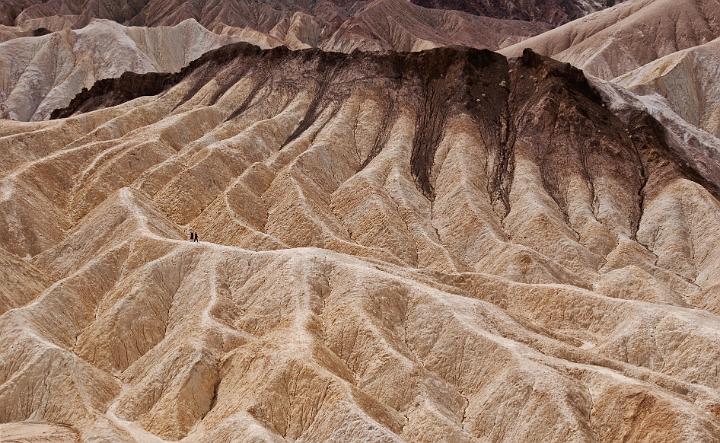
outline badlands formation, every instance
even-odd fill
[[[244,41],[265,48],[284,46],[293,49],[320,48],[334,52],[371,51],[417,51],[434,47],[458,45],[496,50],[547,30],[550,24],[479,16],[459,11],[423,8],[403,0],[376,0],[363,8],[352,2],[287,5],[278,9],[266,3],[212,1],[200,2],[188,11],[189,3],[149,2],[140,11],[126,5],[100,3],[92,7],[56,1],[41,3],[30,1],[5,5],[3,23],[0,27],[0,118],[27,121],[46,120],[53,110],[65,107],[75,95],[102,79],[118,77],[125,72],[176,72],[211,49],[233,42]],[[117,22],[151,26],[124,26]]]
[[[179,0],[5,0],[0,15],[0,25],[26,25],[48,21],[69,20],[78,25],[82,26],[94,18],[108,19],[127,24],[146,26],[173,25],[191,17],[207,26],[222,24],[233,26],[251,26],[257,30],[268,29],[280,22],[298,13],[314,17],[318,21],[336,26],[376,0],[195,0],[190,2]],[[492,0],[413,0],[409,3],[427,8],[445,11],[460,11],[473,15],[503,19],[532,21],[555,25],[564,23],[615,4],[618,0],[520,0],[516,2],[500,2]]]
[[[218,35],[210,32],[193,20],[187,20],[173,27],[125,27],[108,20],[97,20],[79,30],[66,30],[35,37],[31,36],[12,39],[0,44],[0,117],[26,121],[47,119],[53,110],[67,106],[72,98],[84,89],[89,88],[99,79],[118,77],[125,72],[145,73],[150,72],[176,72],[209,50],[239,40],[232,37]]]
[[[606,8],[622,1],[610,0],[574,0],[570,1],[560,0],[521,0],[510,2],[500,2],[493,0],[413,0],[413,3],[427,7],[463,11],[477,15],[548,23],[556,26],[599,10]]]
[[[634,0],[574,21],[515,45],[514,41],[608,4],[604,2],[518,2],[493,9],[494,1],[396,1],[195,1],[9,0],[0,7],[0,92],[3,103],[0,137],[0,441],[188,441],[420,441],[589,441],[714,442],[720,440],[720,142],[718,136],[718,0]],[[507,56],[477,48],[444,47],[457,44],[503,50]],[[199,233],[200,242],[189,242],[189,230]]]
[[[511,60],[490,51],[450,48],[413,53],[345,54],[235,44],[211,51],[178,74],[130,74],[99,82],[46,122],[1,122],[0,245],[3,272],[0,326],[0,432],[7,436],[95,441],[627,441],[717,441],[720,436],[720,163],[698,162],[693,153],[674,143],[651,116],[631,107],[619,113],[621,99],[589,84],[581,71],[530,52]],[[187,241],[189,228],[199,233],[200,243]]]
[[[12,18],[5,19],[4,34],[20,33],[39,28],[56,31],[68,27],[83,27],[94,19],[110,19],[127,25],[144,26],[174,26],[186,20],[195,20],[213,32],[238,36],[247,41],[266,48],[284,45],[294,49],[317,47],[333,51],[350,52],[355,49],[409,51],[449,45],[463,45],[481,48],[498,49],[549,29],[551,21],[527,21],[511,19],[525,10],[536,10],[538,5],[529,5],[515,14],[505,13],[503,9],[494,8],[495,13],[477,15],[461,11],[433,8],[425,8],[404,0],[344,1],[326,2],[264,2],[241,0],[210,0],[191,3],[177,0],[156,0],[145,3],[140,10],[127,5],[118,11],[114,8],[84,7],[70,3],[50,2],[29,6]]]
[[[720,138],[720,37],[707,43],[670,54],[616,78],[613,82],[641,94],[658,94],[667,99],[669,105],[689,123],[699,127]]]
[[[528,47],[539,53],[566,62],[583,69],[585,73],[605,79],[611,79],[672,53],[709,42],[720,36],[720,0],[634,0],[587,16],[502,50],[503,55],[518,56]]]

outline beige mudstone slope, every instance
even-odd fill
[[[207,51],[238,40],[234,37],[215,35],[191,19],[172,27],[143,28],[139,27],[125,27],[109,20],[96,20],[80,30],[67,29],[42,36],[16,38],[0,44],[0,116],[20,120],[41,120],[47,118],[54,109],[67,106],[71,99],[84,88],[90,88],[97,80],[119,76],[124,72],[176,72]]]
[[[499,49],[549,29],[554,25],[605,7],[613,1],[565,1],[525,0],[517,3],[436,1],[376,0],[307,1],[203,0],[188,2],[181,0],[120,1],[96,0],[54,0],[46,3],[39,0],[15,1],[0,9],[0,23],[26,31],[43,28],[55,31],[69,27],[80,28],[95,18],[115,20],[120,23],[141,26],[172,26],[192,18],[215,32],[236,36],[263,47],[285,45],[293,49],[317,47],[346,52],[356,49],[410,51],[450,45],[464,45],[481,48]],[[8,30],[3,38],[8,39],[13,33]]]
[[[576,20],[502,50],[503,55],[519,56],[525,48],[531,48],[537,52],[574,65],[594,76],[609,80],[645,65],[657,59],[681,50],[710,42],[720,36],[720,0],[632,0]]]
[[[350,52],[356,49],[368,51],[375,50],[416,51],[436,47],[458,45],[480,48],[499,49],[550,29],[548,24],[513,20],[505,20],[478,16],[457,11],[422,8],[404,0],[376,0],[342,24],[336,32],[319,47],[333,51]]]
[[[556,26],[588,14],[611,6],[620,1],[612,0],[521,0],[509,2],[500,2],[492,0],[411,0],[415,4],[440,9],[465,11],[476,15],[500,18],[526,20],[547,23]]]
[[[335,52],[350,52],[354,50],[373,51],[418,51],[435,47],[459,45],[480,48],[496,49],[504,47],[549,29],[548,24],[483,17],[457,11],[424,8],[404,0],[375,0],[338,26],[334,26],[303,12],[296,12],[290,16],[281,18],[270,30],[259,31],[250,26],[230,26],[224,23],[214,24],[211,29],[216,33],[235,36],[264,48],[270,48],[282,45],[292,49],[304,49],[316,47]]]
[[[184,17],[197,17],[200,22],[215,32],[239,36],[262,47],[287,46],[293,49],[317,47],[332,51],[349,52],[356,49],[369,50],[417,51],[437,46],[462,45],[481,48],[497,49],[550,29],[548,23],[491,18],[453,10],[425,8],[404,0],[382,0],[351,2],[311,2],[304,8],[301,3],[271,7],[265,3],[241,1],[228,2],[209,1],[201,3],[197,10],[189,10],[183,6],[176,9],[169,6],[170,2],[150,2],[143,23],[150,25],[175,23]]]
[[[8,26],[0,25],[0,43],[20,37],[26,37],[32,35],[32,31],[26,30],[16,27],[12,27]]]
[[[174,26],[126,27],[107,19],[94,19],[80,30],[70,29],[89,21],[94,9],[83,9],[85,16],[67,15],[68,11],[79,11],[77,5],[58,3],[57,16],[44,15],[54,11],[52,4],[32,4],[15,18],[18,26],[2,26],[0,32],[0,117],[26,121],[46,119],[54,109],[65,107],[74,96],[100,79],[118,77],[124,72],[175,72],[207,51],[232,42],[246,41],[267,49],[283,45],[293,49],[320,47],[333,51],[349,52],[356,49],[416,51],[439,46],[459,45],[497,49],[549,29],[546,24],[486,18],[460,12],[423,8],[403,0],[377,0],[341,25],[322,19],[328,15],[318,6],[315,11],[317,17],[301,12],[278,11],[268,5],[239,3],[236,10],[225,11],[230,6],[211,3],[205,4],[197,16],[213,33],[195,21],[195,14],[183,14],[183,8],[170,2],[148,4],[140,22],[152,25],[170,24]],[[351,13],[356,7],[343,8],[339,4],[337,14]],[[99,9],[96,14],[105,18],[109,10]],[[58,32],[32,37],[52,30]]]
[[[579,71],[528,52],[511,62],[489,51],[441,49],[409,54],[335,54],[233,45],[209,53],[177,75],[129,75],[101,82],[59,114],[68,118],[42,122],[0,121],[0,240],[4,277],[0,285],[8,306],[0,318],[0,429],[15,436],[66,432],[85,441],[637,441],[710,442],[720,440],[720,164],[709,155],[700,165],[645,112],[626,104],[611,88],[595,90]],[[199,233],[200,243],[187,241],[190,227]]]
[[[191,2],[178,0],[4,0],[0,13],[0,25],[24,25],[51,17],[64,16],[82,25],[92,18],[112,19],[121,23],[146,26],[173,25],[189,18],[194,18],[209,28],[219,24],[237,27],[248,27],[261,32],[266,32],[281,21],[285,20],[297,13],[307,14],[334,28],[369,4],[369,0],[199,0]],[[491,0],[412,0],[413,4],[440,10],[455,10],[479,16],[513,20],[522,20],[557,25],[617,3],[615,0],[521,0],[514,2],[499,2]]]
[[[720,37],[708,43],[668,55],[615,79],[614,82],[640,94],[645,95],[656,93],[666,98],[670,106],[687,121],[720,138]]]
[[[28,423],[16,424],[13,423],[9,424],[0,424],[0,437],[4,442],[33,443],[75,442],[79,441],[77,433],[67,426],[57,425],[52,425],[44,423]]]

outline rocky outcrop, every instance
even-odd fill
[[[71,99],[84,88],[89,88],[98,80],[117,77],[126,72],[140,73],[153,72],[176,72],[207,51],[237,40],[233,37],[221,36],[210,32],[191,19],[173,27],[143,28],[125,27],[110,21],[99,20],[80,30],[66,30],[35,37],[16,38],[0,44],[0,117],[26,121],[46,119],[54,109],[67,106]]]
[[[17,441],[27,443],[44,443],[57,441],[70,442],[75,442],[79,441],[78,435],[70,427],[59,425],[54,425],[43,423],[26,423],[18,424],[12,423],[10,424],[0,424],[0,435],[5,440],[13,442]]]
[[[615,79],[614,82],[642,95],[658,94],[666,99],[670,107],[689,123],[705,130],[720,138],[720,86],[717,81],[720,76],[720,37],[711,42],[673,53],[652,62]]]
[[[425,7],[448,10],[458,10],[477,15],[497,18],[521,20],[546,23],[556,26],[619,3],[614,0],[588,1],[546,0],[524,0],[516,2],[499,2],[487,0],[413,0],[414,3]]]
[[[343,1],[284,1],[208,0],[189,2],[174,0],[160,0],[123,2],[60,0],[45,3],[30,0],[15,4],[3,22],[27,30],[42,27],[56,31],[66,27],[81,28],[96,18],[114,20],[123,24],[138,26],[173,26],[192,18],[215,32],[234,36],[266,48],[281,45],[296,49],[319,47],[327,50],[349,52],[355,49],[370,50],[416,51],[439,46],[462,45],[480,48],[499,49],[547,30],[553,26],[607,6],[606,1],[596,2],[576,1],[540,2],[532,0],[515,4],[492,2],[411,2],[403,0]]]
[[[0,317],[0,422],[68,423],[81,439],[222,441],[241,436],[249,439],[327,441],[543,440],[598,441],[632,439],[716,441],[720,436],[719,344],[720,231],[717,168],[711,156],[701,162],[617,86],[591,82],[577,69],[527,51],[517,60],[484,50],[444,48],[414,53],[328,53],[317,50],[260,49],[239,43],[207,54],[176,75],[127,76],[101,83],[77,97],[63,118],[47,122],[2,122],[0,136],[0,246],[9,254],[4,272],[18,277],[1,294],[15,294],[28,279],[42,283],[23,290]],[[199,233],[200,243],[186,241],[190,228]]]
[[[720,37],[720,2],[716,0],[640,0],[620,4],[612,8],[589,15],[504,49],[502,53],[509,56],[518,56],[526,48],[531,48],[536,52],[575,65],[589,74],[608,80],[624,74],[672,53],[706,43]]]
[[[118,77],[125,73],[176,72],[208,51],[232,42],[245,41],[267,48],[286,46],[291,49],[323,48],[332,51],[374,50],[417,51],[433,47],[460,44],[473,47],[496,49],[546,30],[546,25],[481,17],[455,11],[443,11],[423,8],[401,0],[378,0],[351,17],[346,16],[357,7],[349,6],[336,14],[330,14],[318,5],[310,10],[317,16],[285,9],[277,10],[261,3],[237,5],[238,10],[226,11],[227,5],[205,4],[199,13],[183,14],[183,7],[171,8],[167,4],[151,3],[130,21],[126,16],[135,9],[121,8],[120,16],[105,9],[82,9],[84,15],[96,13],[121,21],[151,25],[155,27],[126,27],[109,20],[95,19],[80,30],[70,29],[82,26],[87,20],[67,15],[44,16],[53,9],[53,4],[39,4],[37,9],[30,8],[17,18],[19,26],[0,29],[0,56],[0,117],[24,121],[47,119],[54,109],[66,107],[73,96],[100,80]],[[197,22],[195,18],[202,21],[213,33]]]
[[[550,29],[547,23],[501,19],[473,15],[456,11],[423,8],[404,0],[376,0],[341,24],[336,31],[319,46],[326,50],[348,52],[355,50],[374,51],[392,50],[399,51],[416,51],[438,47],[459,45],[478,48],[499,49]]]
[[[279,22],[298,12],[310,15],[325,23],[337,26],[369,4],[370,0],[312,1],[263,0],[259,1],[237,0],[203,0],[190,3],[177,0],[136,0],[132,1],[84,0],[8,0],[3,6],[0,24],[9,25],[20,24],[46,17],[61,15],[78,17],[78,23],[83,25],[93,18],[109,19],[122,23],[141,26],[173,25],[192,17],[208,27],[220,24],[239,27],[249,27],[262,32],[268,32]],[[542,22],[553,25],[558,25],[614,4],[614,0],[590,1],[586,0],[559,0],[551,1],[525,0],[518,2],[493,2],[486,0],[460,1],[452,0],[416,0],[412,3],[428,8],[461,11],[474,15],[504,19]]]

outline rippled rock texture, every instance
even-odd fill
[[[208,53],[178,74],[127,75],[98,83],[45,123],[2,122],[0,174],[0,420],[3,432],[34,436],[54,432],[89,440],[284,441],[626,441],[717,441],[720,437],[720,223],[718,163],[703,161],[672,141],[657,120],[638,109],[620,112],[607,91],[593,87],[579,70],[528,51],[515,60],[487,51],[447,48],[407,54],[335,54],[316,51],[263,50],[242,43]],[[200,243],[187,241],[189,228],[199,232]]]
[[[208,51],[239,40],[235,37],[219,35],[211,32],[192,20],[185,21],[173,27],[125,27],[109,20],[97,20],[80,30],[67,29],[53,33],[11,39],[0,44],[0,117],[24,121],[47,119],[53,110],[67,106],[71,99],[85,88],[91,88],[97,80],[118,77],[124,73],[177,72]]]

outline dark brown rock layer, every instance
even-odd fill
[[[399,101],[411,104],[418,111],[411,158],[413,174],[422,193],[432,199],[433,185],[430,174],[448,114],[470,113],[498,149],[493,160],[494,168],[488,192],[509,211],[508,198],[516,149],[530,150],[525,154],[537,159],[549,193],[560,206],[564,206],[563,190],[557,187],[572,158],[577,158],[580,173],[586,176],[615,174],[639,195],[644,175],[641,151],[651,149],[686,176],[703,184],[718,196],[718,184],[696,171],[684,153],[669,149],[658,123],[647,114],[635,116],[629,128],[605,108],[601,96],[589,84],[581,70],[539,55],[527,49],[521,58],[510,60],[492,51],[463,48],[442,48],[416,53],[329,53],[314,49],[292,51],[282,47],[266,50],[244,43],[237,43],[210,51],[176,74],[125,74],[119,78],[102,80],[76,96],[67,108],[55,110],[51,118],[61,118],[119,104],[137,97],[160,94],[186,79],[194,84],[185,97],[190,100],[208,81],[214,80],[223,86],[214,94],[213,102],[243,76],[273,78],[279,88],[297,92],[306,88],[315,92],[305,117],[284,144],[291,142],[317,119],[319,111],[346,98],[354,88],[372,85],[396,92],[395,97],[388,97],[391,109]],[[611,142],[607,147],[600,139]]]

